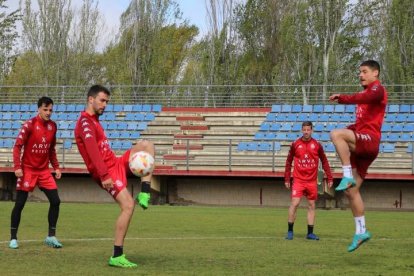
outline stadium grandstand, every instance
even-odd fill
[[[113,86],[111,102],[100,119],[114,151],[120,154],[141,138],[152,140],[156,147],[156,167],[153,180],[154,204],[204,204],[225,205],[288,206],[290,201],[289,192],[285,189],[282,178],[287,154],[290,144],[301,135],[301,123],[306,120],[314,122],[314,137],[322,143],[333,170],[336,184],[341,177],[341,167],[328,133],[333,129],[343,127],[355,121],[355,106],[328,103],[325,91],[352,92],[359,90],[358,86],[338,86],[325,88],[320,86],[183,86],[148,86],[142,87]],[[52,119],[58,124],[57,145],[58,158],[64,175],[58,182],[62,201],[83,202],[92,200],[98,202],[111,202],[111,198],[105,193],[97,193],[77,149],[73,131],[79,112],[83,110],[86,87],[1,87],[0,92],[0,195],[2,200],[10,200],[14,198],[15,177],[13,171],[12,150],[15,139],[23,122],[38,113],[35,103],[40,96],[46,95],[53,98],[55,102]],[[362,193],[367,208],[401,209],[414,209],[414,193],[412,189],[414,178],[414,95],[412,86],[387,86],[390,95],[384,124],[379,156],[370,168]],[[333,208],[346,208],[348,203],[342,193],[336,194],[321,181],[318,207]],[[131,178],[129,189],[137,191],[138,181]],[[37,191],[32,196],[32,200],[43,200],[43,194]]]

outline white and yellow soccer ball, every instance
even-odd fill
[[[134,153],[130,159],[129,164],[130,169],[133,174],[139,177],[147,176],[148,175],[153,172],[155,162],[153,156],[151,155],[147,152],[143,151],[139,151],[139,152]]]

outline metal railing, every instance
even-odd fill
[[[333,93],[351,93],[362,90],[359,85],[326,85],[327,96],[323,94],[324,85],[180,85],[158,86],[154,85],[138,86],[116,85],[107,86],[112,91],[111,103],[128,104],[142,103],[155,104],[161,104],[166,107],[268,107],[276,103],[295,104],[321,104],[328,103],[328,96]],[[40,96],[49,96],[57,103],[85,103],[88,86],[0,86],[0,103],[35,103]],[[386,86],[389,96],[389,103],[406,104],[414,104],[414,84],[395,84]]]

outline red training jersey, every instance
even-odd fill
[[[91,115],[86,112],[81,112],[80,116],[76,124],[75,131],[75,137],[78,149],[93,179],[99,183],[110,178],[109,169],[115,166],[116,157],[115,153],[111,149],[108,140],[100,123],[97,115]]]
[[[52,166],[55,170],[59,168],[55,147],[56,143],[56,136],[57,128],[56,123],[50,120],[46,121],[42,119],[38,114],[37,116],[25,122],[24,122],[16,139],[13,149],[14,170],[28,168],[38,170],[43,170],[48,168],[50,162]],[[22,148],[23,150],[23,156],[22,153]]]
[[[294,162],[293,178],[297,181],[302,182],[316,182],[319,163],[319,159],[321,160],[323,168],[327,177],[329,182],[332,182],[333,180],[329,163],[325,154],[322,145],[318,141],[313,138],[307,141],[303,140],[302,137],[292,143],[290,148],[286,162],[285,169],[285,183],[290,182],[292,162],[293,160]]]
[[[387,102],[387,92],[378,79],[367,86],[363,91],[355,93],[351,95],[340,95],[337,103],[346,104],[357,104],[356,109],[356,123],[347,127],[350,129],[362,133],[368,133],[380,139],[381,137],[381,129],[385,113]]]

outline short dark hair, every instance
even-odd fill
[[[313,128],[313,123],[310,121],[304,121],[302,124],[302,128],[305,126],[310,126],[312,130]]]
[[[91,97],[96,98],[96,97],[98,94],[98,93],[102,92],[109,96],[110,96],[110,92],[109,89],[101,85],[94,85],[92,86],[91,86],[87,94],[87,98]]]
[[[44,103],[45,106],[49,106],[51,103],[53,106],[53,100],[51,98],[44,96],[40,98],[39,99],[37,104],[39,109]]]
[[[360,66],[366,66],[373,70],[377,70],[378,72],[378,77],[380,73],[380,65],[377,61],[373,60],[367,60],[363,62],[362,62]]]

